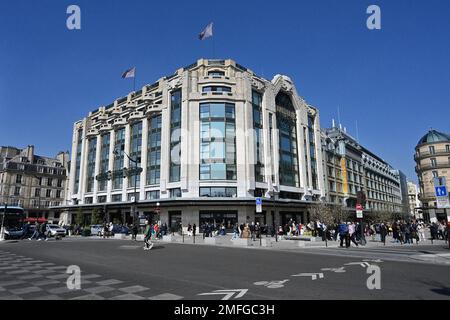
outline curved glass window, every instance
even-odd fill
[[[113,181],[113,189],[121,189],[123,185],[123,175],[124,161],[125,139],[125,128],[121,128],[115,132],[115,143],[114,145],[116,153],[114,156]]]
[[[78,193],[80,177],[81,159],[82,148],[83,136],[83,129],[79,129],[77,133],[77,140],[76,159],[75,177],[74,192]]]
[[[206,86],[202,88],[202,92],[231,92],[231,88],[226,86]]]
[[[95,165],[97,145],[97,139],[96,137],[91,139],[88,142],[88,154],[87,175],[87,179],[86,192],[92,192],[94,187],[95,171]]]
[[[135,179],[136,181],[136,187],[140,187],[140,174],[135,172],[135,167],[139,168],[141,165],[141,159],[142,137],[142,122],[137,122],[139,123],[134,123],[131,127],[131,132],[130,143],[131,151],[130,156],[133,160],[137,160],[137,164],[131,161],[130,161],[129,165],[129,169],[132,173],[128,179],[128,187],[135,187]]]
[[[154,116],[150,119],[149,119],[148,138],[147,152],[148,156],[147,161],[147,185],[152,185],[160,183],[160,171],[161,149],[161,131],[162,117],[160,114]]]
[[[289,96],[284,93],[279,93],[276,98],[277,118],[277,124],[279,131],[279,138],[280,144],[279,148],[280,160],[279,168],[280,184],[283,185],[298,187],[299,183],[298,155],[297,148],[297,140],[296,117],[295,109]]]
[[[105,174],[108,170],[109,164],[109,160],[110,138],[110,134],[108,133],[101,136],[101,140],[100,161],[100,174]],[[107,179],[104,178],[100,180],[99,181],[98,187],[99,191],[106,191],[107,185]]]
[[[177,90],[171,94],[171,131],[170,150],[171,148],[170,157],[170,175],[169,182],[176,182],[180,181],[180,173],[181,145],[181,118],[182,98],[182,94],[181,90]]]
[[[200,131],[200,158],[201,162],[200,167],[200,180],[236,180],[236,160],[235,108],[234,104],[222,103],[204,103],[200,105],[200,118],[201,122]]]
[[[208,76],[216,77],[220,77],[225,76],[225,72],[223,71],[215,70],[210,71],[208,72]]]

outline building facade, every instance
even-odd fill
[[[39,156],[34,154],[34,146],[28,146],[28,148],[20,149],[13,147],[0,147],[0,205],[7,205],[23,207],[28,217],[44,217],[55,222],[59,220],[58,212],[50,212],[49,208],[65,204],[65,197],[67,194],[67,170],[69,158],[69,153],[61,152],[54,158]]]
[[[200,59],[196,63],[178,70],[173,74],[115,101],[111,105],[94,110],[85,118],[74,123],[69,191],[70,205],[53,209],[63,212],[70,221],[73,214],[80,211],[87,215],[95,209],[99,210],[110,220],[116,219],[128,223],[137,218],[132,208],[135,204],[139,216],[150,216],[172,227],[209,221],[223,223],[228,228],[237,223],[256,220],[269,225],[282,223],[291,218],[305,222],[308,218],[308,205],[325,199],[322,159],[320,120],[318,110],[304,101],[289,76],[277,75],[270,81],[258,76],[248,69],[231,60],[210,60]],[[262,213],[255,213],[255,197],[264,197]]]
[[[408,181],[407,186],[408,184],[408,193],[410,208],[410,215],[416,219],[423,219],[422,206],[421,202],[419,198],[419,189],[417,185],[415,183]]]
[[[332,126],[332,128],[323,130],[324,171],[327,189],[327,200],[332,203],[344,205],[350,211],[355,210],[358,198],[358,193],[362,192],[365,196],[365,212],[381,211],[399,214],[405,213],[409,211],[409,206],[407,200],[406,178],[400,171],[395,169],[385,161],[358,143],[351,135],[347,133],[345,128],[339,127]]]
[[[429,132],[420,139],[415,149],[414,159],[416,163],[416,172],[418,177],[420,192],[420,198],[423,208],[424,219],[429,221],[446,220],[450,213],[450,209],[438,208],[435,192],[434,183],[434,178],[444,178],[446,181],[447,190],[450,186],[450,135],[445,133],[439,132],[435,130],[429,130]]]

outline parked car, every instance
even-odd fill
[[[55,236],[65,237],[66,233],[66,229],[63,228],[58,225],[54,224],[47,224],[47,236],[50,237],[57,237]]]
[[[113,225],[112,235],[113,234],[124,234],[128,235],[130,232],[129,228],[125,226],[121,225]]]
[[[93,235],[102,236],[103,234],[104,228],[103,230],[103,225],[91,225],[90,231],[91,229],[91,235]]]

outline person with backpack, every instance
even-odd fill
[[[150,222],[150,221],[147,220],[146,223],[146,227],[144,231],[144,244],[145,242],[144,250],[150,250],[152,249],[154,244],[151,242],[152,230],[152,226]]]
[[[48,240],[47,235],[47,224],[48,223],[44,222],[39,226],[39,234],[38,241],[43,240],[40,238],[43,238],[45,242],[46,241]]]
[[[346,248],[350,247],[350,243],[349,234],[348,235],[349,230],[348,226],[345,222],[341,222],[339,226],[339,230],[340,242],[340,247],[343,247],[343,243],[345,239]]]

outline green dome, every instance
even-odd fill
[[[418,145],[418,146],[424,144],[430,143],[445,142],[450,142],[450,135],[436,131],[437,130],[431,130],[419,140]]]

